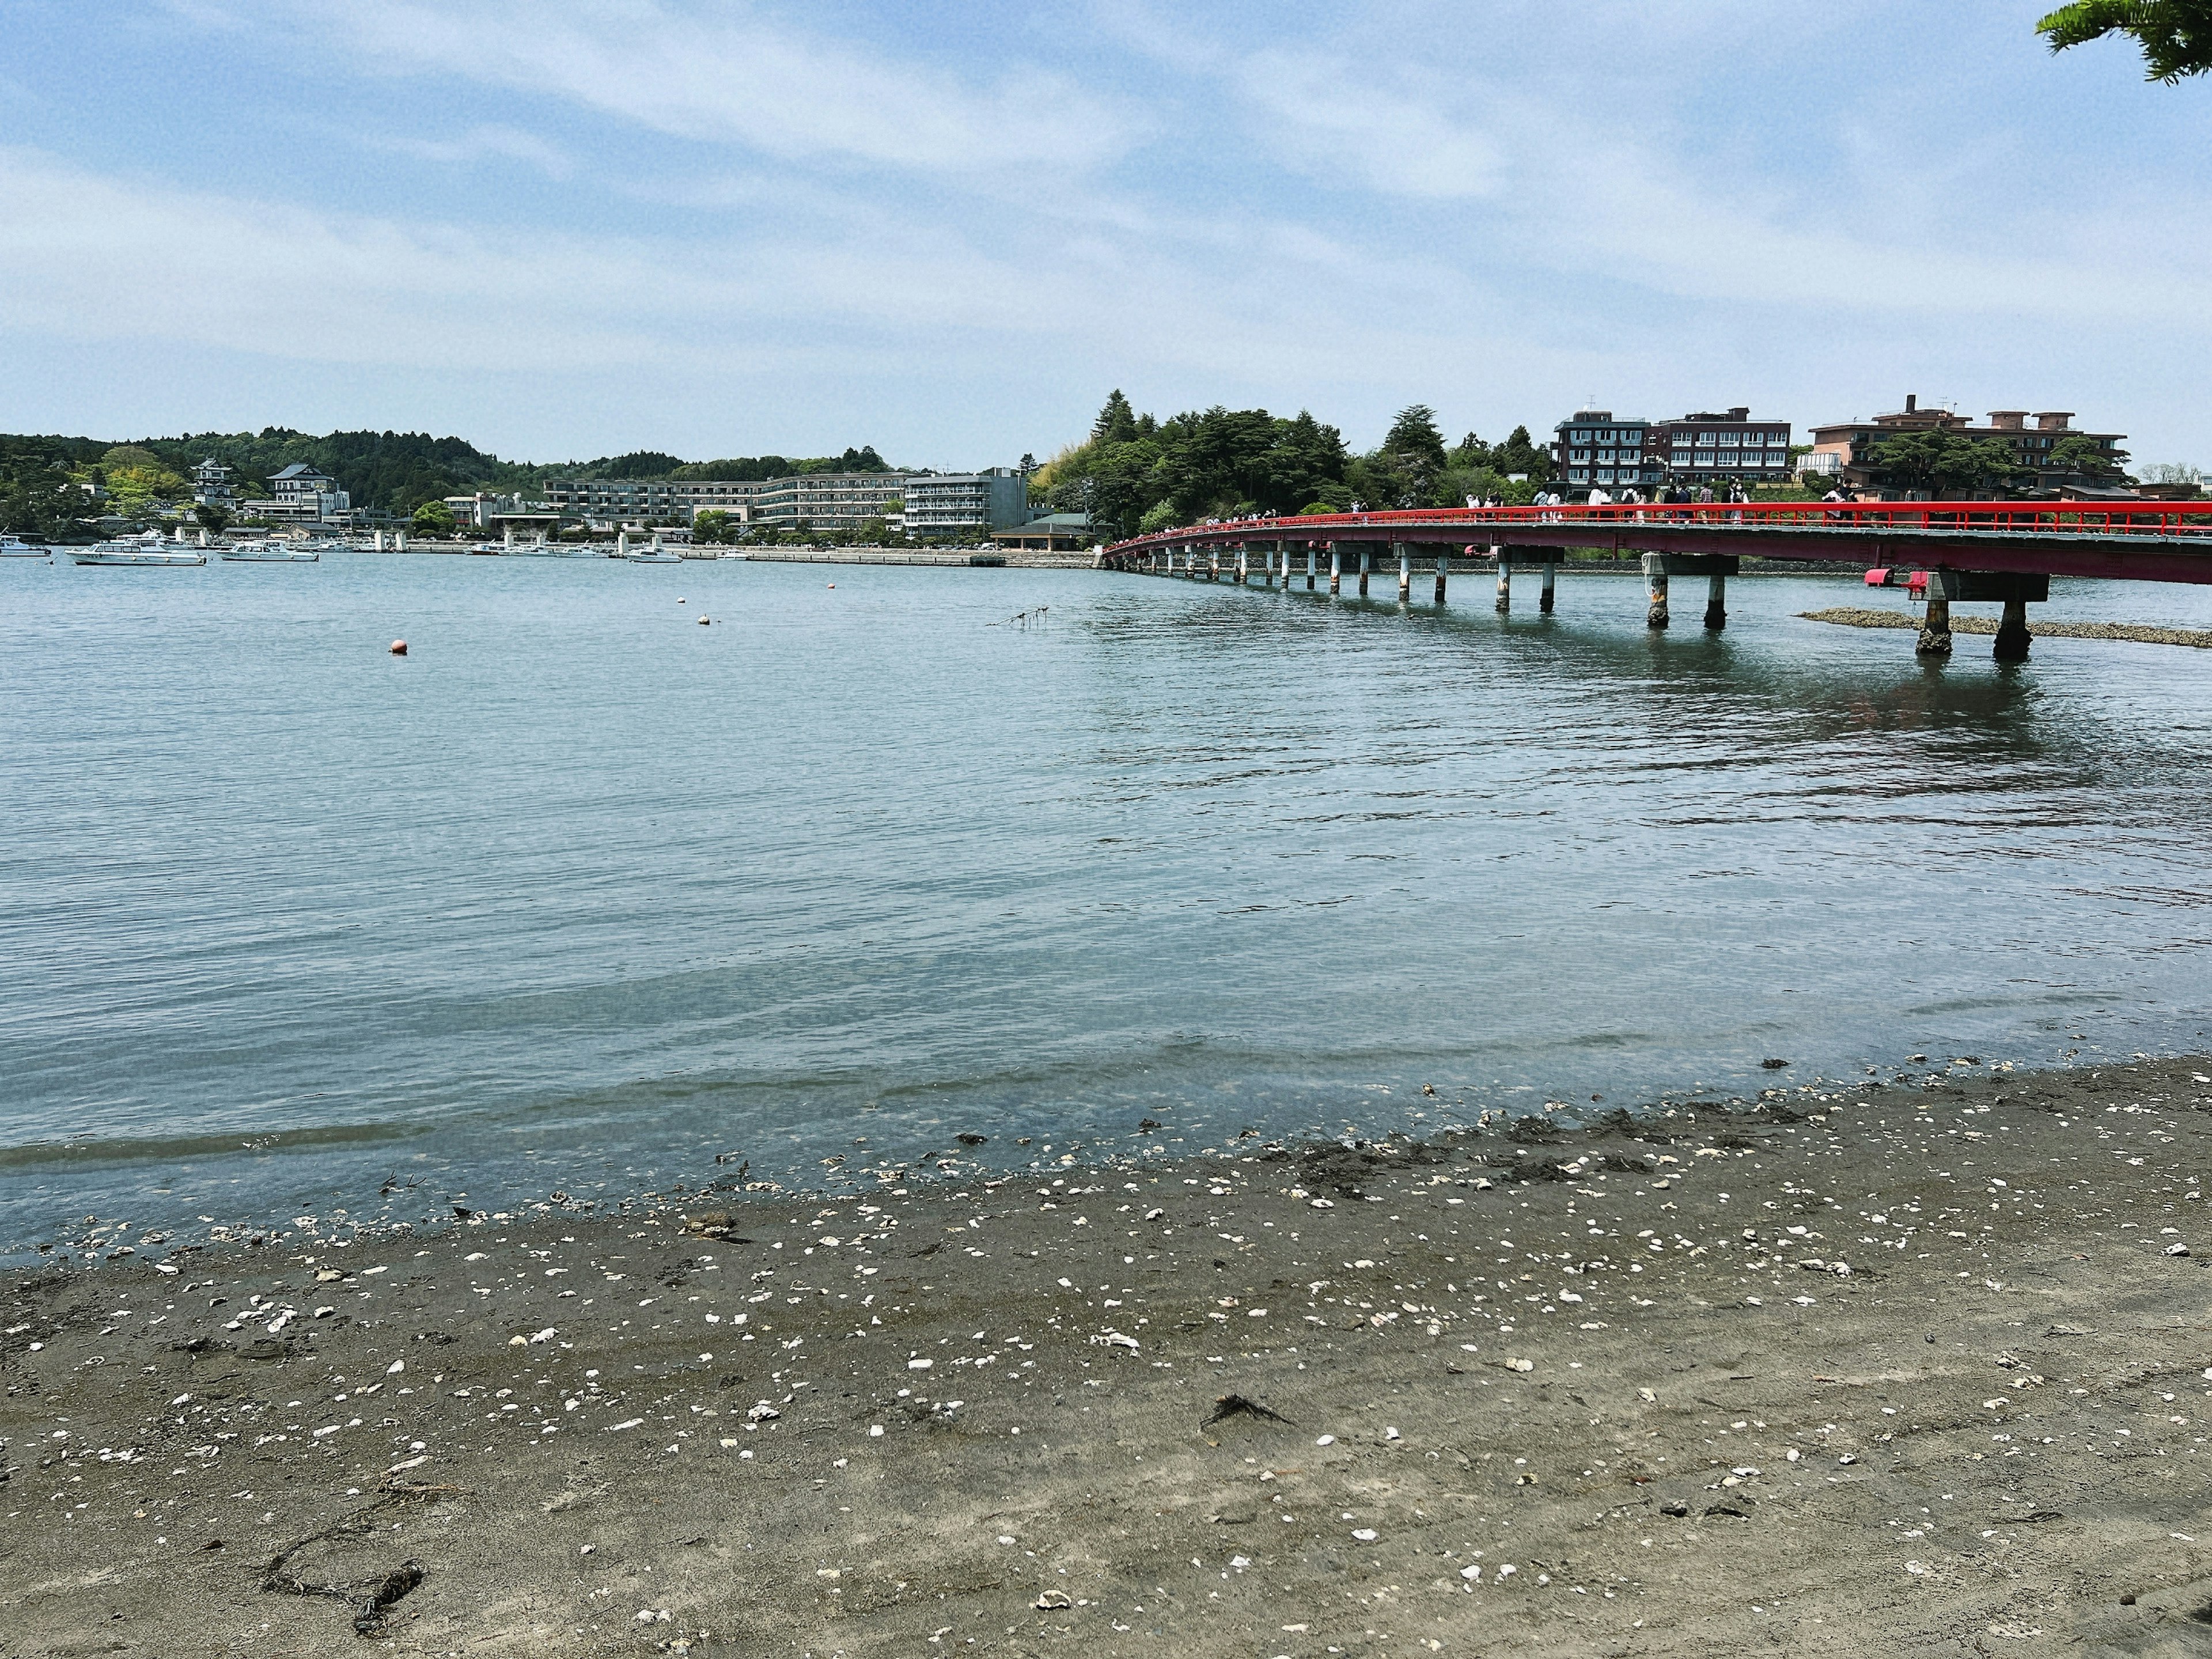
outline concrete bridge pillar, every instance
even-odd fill
[[[1340,593],[1342,557],[1340,543],[1332,542],[1328,544],[1329,554],[1329,592],[1333,597]]]
[[[2031,640],[2024,599],[2010,599],[2004,601],[1999,626],[1995,640],[1993,655],[1997,661],[2024,661],[2029,657]]]
[[[1952,653],[1954,644],[1950,623],[1949,599],[1937,580],[1929,586],[1925,612],[1917,646],[1917,652],[1921,655],[1946,656]]]
[[[1708,600],[1704,618],[1704,626],[1707,630],[1717,631],[1724,630],[1726,624],[1725,592],[1726,588],[1726,575],[1717,572],[1709,576]]]
[[[1412,574],[1411,544],[1402,543],[1398,544],[1399,568],[1398,596],[1401,605],[1409,602]]]
[[[1209,561],[1207,574],[1210,581],[1218,581],[1220,575],[1220,549],[1218,544],[1210,544],[1207,550]]]
[[[1540,600],[1540,614],[1547,615],[1553,613],[1556,580],[1558,568],[1556,563],[1547,562],[1542,567],[1542,577]]]
[[[1237,546],[1237,578],[1240,588],[1249,585],[1249,544],[1240,542]]]
[[[1305,551],[1305,577],[1307,592],[1316,591],[1317,551],[1313,543],[1308,542]]]
[[[1642,556],[1642,565],[1647,585],[1647,627],[1653,630],[1665,630],[1669,625],[1668,599],[1668,579],[1664,555],[1645,551]]]
[[[1448,565],[1450,554],[1449,546],[1439,544],[1437,552],[1435,579],[1434,604],[1443,605],[1446,601]]]
[[[1359,597],[1368,597],[1370,579],[1373,562],[1371,544],[1363,543],[1360,547],[1358,591]]]
[[[1277,544],[1263,547],[1263,586],[1271,589],[1275,586]]]
[[[1510,582],[1512,562],[1510,549],[1502,545],[1492,548],[1498,567],[1495,603],[1495,609],[1499,615],[1510,614],[1511,599]]]

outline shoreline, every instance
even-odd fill
[[[0,1534],[14,1567],[0,1608],[14,1654],[328,1651],[365,1627],[405,1653],[1044,1653],[1076,1638],[1104,1653],[1741,1652],[1904,1653],[1946,1641],[1961,1651],[2184,1652],[2212,1595],[2212,1533],[2197,1529],[2212,1408],[2198,1173],[2212,1152],[2212,1065],[2190,1057],[2045,1072],[1941,1065],[1875,1090],[1831,1083],[1570,1127],[1540,1116],[1378,1144],[1245,1142],[1178,1160],[1099,1161],[841,1192],[723,1191],[624,1213],[472,1214],[436,1231],[210,1247],[8,1274],[1,1285]]]

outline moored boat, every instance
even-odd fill
[[[0,557],[9,557],[51,559],[52,549],[47,545],[27,544],[12,535],[0,536]]]
[[[68,549],[72,562],[82,566],[179,567],[205,566],[207,555],[196,549],[164,541],[158,532],[149,532],[141,536],[111,539],[87,547]]]
[[[226,562],[305,562],[319,561],[319,552],[312,546],[289,546],[271,544],[227,546],[218,550],[220,558]]]

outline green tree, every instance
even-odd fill
[[[412,527],[417,532],[427,535],[447,534],[454,530],[456,522],[451,509],[441,501],[424,501],[414,509],[411,520]]]
[[[1548,481],[1554,476],[1551,452],[1535,444],[1526,424],[1516,426],[1493,453],[1492,466],[1503,475],[1523,474],[1534,483]]]
[[[1090,439],[1093,444],[1127,442],[1138,436],[1135,414],[1124,393],[1118,387],[1112,392],[1093,424]]]
[[[691,521],[695,541],[708,544],[727,544],[736,541],[742,529],[742,524],[732,514],[719,509],[708,509],[698,513]]]
[[[234,516],[229,509],[217,503],[200,503],[194,507],[193,515],[202,527],[213,534],[219,534],[229,526]]]
[[[1440,493],[1449,463],[1432,408],[1419,404],[1400,410],[1379,448],[1352,463],[1346,477],[1355,495],[1370,508],[1404,508],[1441,504]]]
[[[2057,441],[2041,465],[2047,470],[2071,473],[2093,479],[2113,479],[2122,476],[2118,460],[2126,459],[2126,452],[2108,452],[2090,435],[2075,432]]]
[[[2013,482],[2021,471],[2019,460],[2007,444],[1996,439],[1973,440],[1940,428],[1900,434],[1869,448],[1868,459],[1895,488],[1939,494],[1963,490],[1980,490]]]
[[[2133,39],[2144,53],[2147,78],[2171,85],[2212,69],[2212,0],[2074,0],[2044,16],[2036,26],[2055,53],[2117,33]]]
[[[63,540],[82,532],[83,520],[94,510],[93,499],[82,486],[48,466],[32,465],[16,471],[7,465],[7,458],[0,456],[0,531]]]

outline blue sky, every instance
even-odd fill
[[[278,425],[432,429],[520,458],[558,460],[648,447],[693,458],[875,446],[897,462],[953,468],[1006,462],[1078,438],[1111,387],[1160,414],[1214,403],[1313,411],[1371,445],[1401,404],[1431,403],[1450,434],[1547,427],[1584,400],[1649,416],[1741,403],[1807,424],[1898,407],[1907,392],[1972,410],[2061,408],[2130,437],[2136,461],[2212,464],[2205,327],[2212,288],[2212,85],[2146,86],[2133,50],[2112,43],[2051,58],[2031,33],[2046,0],[1863,0],[1850,8],[1713,0],[1278,4],[689,3],[687,0],[399,0],[311,5],[277,0],[5,0],[0,65],[0,428],[122,435]]]

